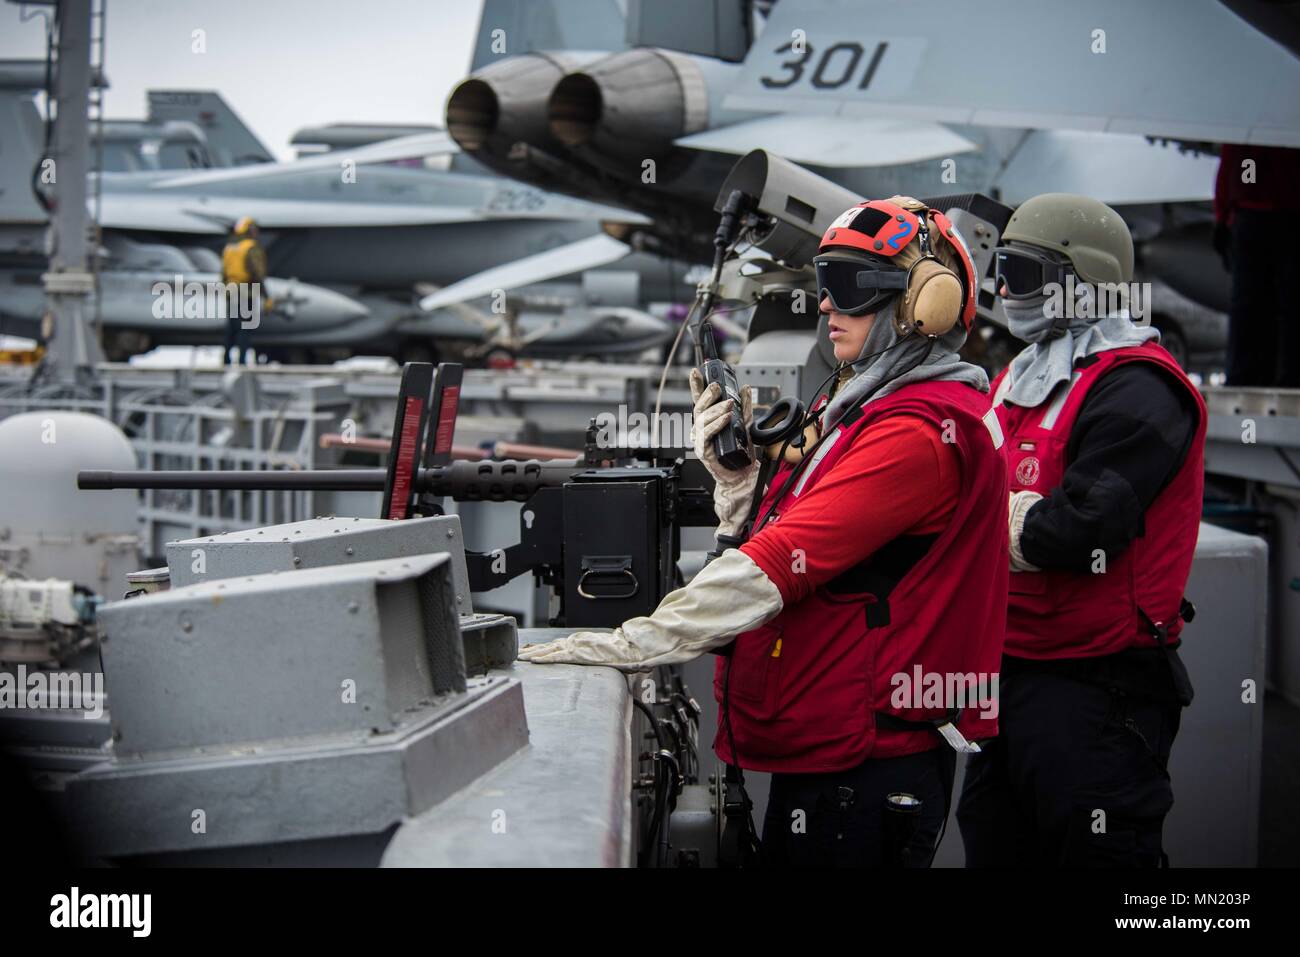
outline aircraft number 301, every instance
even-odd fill
[[[809,81],[815,89],[839,89],[857,78],[857,90],[867,89],[876,75],[888,45],[888,40],[876,44],[863,70],[859,70],[867,51],[860,43],[849,41],[836,43],[824,49],[813,66]],[[783,61],[779,65],[785,73],[784,77],[761,76],[760,81],[764,87],[772,89],[790,88],[801,80],[812,63],[815,53],[812,46],[804,42],[802,52],[794,58]],[[793,42],[788,42],[775,49],[776,54],[795,51]]]

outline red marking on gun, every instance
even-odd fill
[[[441,404],[439,409],[433,453],[436,456],[450,456],[458,409],[460,386],[448,386],[442,390]]]
[[[407,397],[399,438],[392,492],[388,513],[384,518],[395,519],[406,519],[411,496],[417,450],[419,444],[421,419],[424,403],[420,398]]]

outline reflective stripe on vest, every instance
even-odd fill
[[[820,446],[803,472],[792,493],[796,497],[800,494],[811,477],[821,463],[843,435],[843,429],[838,426]]]
[[[1072,374],[1067,387],[1063,389],[1058,385],[1049,395],[1054,397],[1046,412],[1040,425],[1045,429],[1052,430],[1060,412],[1074,387],[1080,379],[1080,375],[1077,371]],[[996,408],[1003,405],[1007,394],[1012,386],[1009,366],[996,380],[996,388],[993,394],[992,406]]]
[[[1039,424],[1042,429],[1049,431],[1053,429],[1061,412],[1074,389],[1081,380],[1081,372],[1074,371],[1064,389],[1059,384],[1053,391],[1054,396]]]

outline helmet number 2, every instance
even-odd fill
[[[913,227],[910,222],[903,221],[899,232],[887,240],[888,245],[895,250],[900,250],[903,242],[911,235]]]

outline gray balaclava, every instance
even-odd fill
[[[1117,348],[1139,345],[1151,339],[1159,340],[1159,331],[1151,326],[1139,326],[1130,319],[1127,309],[1120,308],[1101,318],[1079,318],[1095,312],[1093,286],[1081,282],[1076,288],[1075,318],[1064,318],[1063,309],[1054,309],[1055,315],[1047,315],[1048,296],[1043,295],[1027,300],[1003,300],[1009,331],[1015,336],[1031,344],[1012,360],[1007,373],[1010,385],[1002,400],[1026,408],[1036,407],[1044,402],[1059,383],[1070,379],[1075,362],[1093,354]]]
[[[983,392],[989,391],[989,381],[984,369],[960,359],[958,351],[965,342],[967,331],[959,321],[946,335],[933,339],[914,333],[900,340],[894,320],[899,298],[895,298],[879,311],[860,353],[860,358],[875,355],[872,360],[855,365],[856,374],[838,390],[829,402],[822,421],[828,427],[851,407],[862,403],[866,395],[871,394],[870,402],[888,395],[906,385],[923,381],[954,381],[963,382]]]

